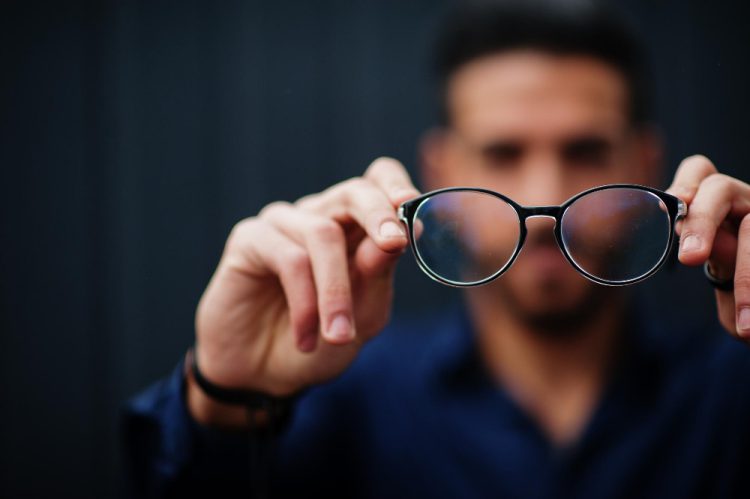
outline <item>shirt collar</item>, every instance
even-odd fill
[[[645,390],[656,389],[658,376],[664,365],[665,358],[673,357],[676,347],[674,343],[676,334],[670,334],[670,328],[657,319],[649,316],[638,304],[638,300],[634,300],[624,317],[625,323],[620,339],[619,354],[614,364],[609,386],[617,386],[644,401]],[[431,333],[434,339],[430,345],[429,363],[435,380],[440,384],[449,388],[478,383],[492,383],[486,370],[478,350],[476,334],[464,304],[460,302],[450,307],[436,322]]]

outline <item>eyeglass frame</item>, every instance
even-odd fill
[[[524,245],[527,234],[526,219],[536,217],[546,217],[555,219],[554,233],[557,244],[562,253],[575,270],[588,279],[601,285],[617,287],[638,283],[654,275],[666,262],[675,240],[675,228],[677,221],[687,215],[687,204],[675,196],[655,188],[638,184],[619,183],[603,185],[585,190],[573,196],[560,205],[534,206],[523,206],[501,193],[480,187],[451,187],[434,190],[404,202],[399,206],[397,216],[407,228],[411,248],[420,269],[435,281],[449,286],[461,288],[475,287],[489,283],[504,274],[514,263]],[[567,209],[580,198],[598,191],[623,188],[645,191],[657,196],[665,205],[669,220],[669,238],[660,260],[646,274],[623,281],[609,281],[590,274],[577,264],[566,248],[562,238],[562,219]],[[496,197],[511,206],[518,216],[520,232],[513,254],[501,268],[491,275],[478,281],[463,283],[444,278],[432,270],[424,261],[417,248],[414,232],[414,218],[420,205],[434,196],[449,192],[477,192]]]

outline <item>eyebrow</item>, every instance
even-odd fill
[[[578,136],[566,140],[562,143],[561,150],[564,155],[591,154],[591,153],[600,154],[609,153],[614,147],[614,143],[613,139],[605,135],[592,133]]]
[[[592,133],[574,136],[561,141],[561,147],[564,151],[587,150],[608,150],[612,148],[614,144],[614,139],[604,134]],[[517,153],[528,146],[528,141],[520,138],[510,138],[506,139],[495,139],[479,145],[479,149],[483,154],[502,153]]]
[[[485,156],[495,156],[499,155],[510,156],[516,156],[522,153],[526,146],[523,140],[517,139],[502,139],[500,140],[494,140],[480,146],[479,151]]]

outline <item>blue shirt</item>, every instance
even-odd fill
[[[292,420],[273,442],[271,497],[464,498],[750,498],[750,350],[720,331],[698,334],[667,324],[630,316],[619,347],[620,355],[598,405],[579,440],[566,447],[553,446],[535,422],[485,373],[468,319],[460,307],[431,318],[392,325],[366,346],[348,371],[333,382],[309,390],[297,403]],[[135,398],[126,409],[124,431],[135,484],[140,494],[156,497],[214,495],[246,488],[261,474],[257,462],[251,467],[247,434],[222,432],[198,426],[189,416],[185,408],[183,370],[179,365],[172,375]]]

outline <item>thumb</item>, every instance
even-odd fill
[[[392,274],[398,260],[406,249],[405,245],[400,251],[390,252],[386,252],[380,249],[371,238],[365,237],[359,245],[355,253],[353,262],[357,273],[366,281],[373,278],[380,277],[388,274]]]

